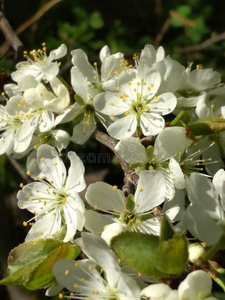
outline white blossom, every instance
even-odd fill
[[[48,81],[54,79],[58,75],[59,69],[58,63],[55,61],[65,56],[67,51],[67,48],[63,43],[59,48],[52,51],[47,56],[46,48],[44,43],[42,49],[32,50],[29,56],[25,50],[24,57],[27,58],[27,61],[22,61],[16,65],[17,70],[11,74],[13,80],[17,82],[23,77],[27,75],[32,75],[37,81],[46,80]]]
[[[109,299],[128,300],[136,300],[140,298],[140,290],[134,279],[133,279],[123,272],[118,264],[116,255],[110,250],[106,244],[100,237],[87,233],[81,233],[81,240],[77,240],[82,249],[89,259],[90,260],[77,260],[77,261],[66,259],[58,261],[53,267],[53,272],[56,279],[60,284],[68,289],[72,294],[65,296],[71,298],[78,297],[78,299],[89,298],[97,300],[101,299],[105,300]],[[102,269],[102,275],[98,270],[97,265]]]
[[[84,204],[78,193],[82,191],[85,187],[84,176],[84,167],[78,156],[73,152],[68,152],[67,155],[71,164],[67,174],[66,169],[63,162],[55,149],[47,145],[41,145],[36,152],[36,156],[31,156],[28,165],[31,169],[27,171],[36,181],[26,185],[19,191],[17,196],[19,200],[17,205],[22,209],[27,209],[34,214],[34,218],[35,222],[32,226],[26,238],[27,241],[36,239],[57,237],[63,239],[64,242],[72,241],[77,230],[82,230],[84,222]]]
[[[150,171],[141,171],[136,191],[134,195],[129,195],[126,202],[124,194],[118,189],[109,185],[108,183],[99,182],[89,185],[86,194],[87,202],[96,210],[106,212],[110,215],[103,216],[93,211],[87,211],[85,214],[86,221],[85,222],[85,227],[90,231],[98,233],[98,229],[102,230],[96,221],[101,218],[101,225],[105,225],[118,222],[125,225],[127,230],[136,231],[146,233],[150,233],[158,235],[160,230],[160,225],[158,220],[153,214],[153,209],[165,201],[166,195],[166,188],[164,176],[160,173],[154,170]],[[152,185],[149,185],[150,181]]]
[[[177,290],[172,290],[170,287],[163,283],[153,284],[147,287],[141,291],[141,295],[146,297],[150,297],[151,300],[184,300],[182,299],[189,300],[217,300],[217,298],[211,296],[212,285],[212,281],[209,274],[202,270],[197,270],[190,273],[180,284]]]

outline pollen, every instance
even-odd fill
[[[78,284],[74,284],[73,287],[76,288],[78,287]]]
[[[113,187],[114,191],[115,190],[118,188],[115,184]]]
[[[77,267],[79,266],[79,263],[77,262],[76,261],[74,265]]]
[[[27,222],[24,221],[23,224],[24,228],[25,227],[28,225]]]
[[[119,91],[120,89],[120,87],[118,85],[116,88],[116,91]]]
[[[46,159],[43,157],[41,157],[40,160],[43,161]]]
[[[114,118],[114,114],[113,114],[108,115],[112,118],[113,116]]]
[[[68,275],[69,274],[69,270],[65,270],[65,275]]]
[[[41,231],[40,230],[39,235],[43,235],[43,232]]]
[[[97,210],[97,205],[94,205],[93,208],[95,210]]]
[[[114,103],[112,102],[109,104],[112,106],[114,106]]]
[[[64,297],[62,293],[59,294],[59,299],[63,299]]]
[[[24,184],[23,186],[23,183],[20,183],[19,187],[20,185],[20,188],[23,188]]]
[[[80,281],[83,282],[86,280],[83,278],[81,278]]]
[[[144,190],[141,188],[139,188],[139,192],[142,192]]]

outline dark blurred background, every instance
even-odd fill
[[[125,53],[128,59],[132,59],[133,54],[139,52],[148,42],[156,47],[163,46],[167,54],[186,66],[190,62],[213,68],[221,73],[223,80],[225,76],[225,2],[218,0],[174,0],[168,1],[164,0],[115,0],[111,1],[99,0],[34,0],[0,0],[0,8],[24,45],[24,49],[29,51],[35,49],[41,48],[41,44],[45,41],[48,51],[57,48],[64,42],[68,48],[68,55],[63,59],[62,70],[62,75],[69,80],[69,72],[71,65],[70,51],[76,48],[82,48],[88,55],[91,62],[97,61],[100,48],[107,44],[110,48],[112,53],[119,51]],[[27,230],[22,226],[22,222],[30,217],[27,213],[17,208],[16,194],[23,176],[16,168],[15,161],[3,155],[0,160],[0,278],[6,276],[6,262],[9,251],[14,247],[23,242]],[[87,172],[86,178],[88,182],[103,180],[113,184],[121,185],[123,175],[109,150],[95,141],[91,140],[86,144],[81,146],[70,145],[70,149],[83,154],[84,159],[88,153],[105,153],[111,157],[110,161],[84,161]],[[5,41],[4,35],[0,32],[0,89],[10,80],[9,75],[15,68],[15,64],[20,58],[15,52]],[[44,296],[44,291],[32,292],[16,287],[0,287],[0,300],[36,300],[51,299]],[[18,162],[25,170],[25,159]],[[221,294],[219,299],[225,299]]]

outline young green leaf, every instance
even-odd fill
[[[36,289],[48,286],[53,278],[54,277],[51,271],[53,264],[60,259],[65,258],[75,258],[80,254],[80,250],[79,246],[75,245],[65,244],[58,240],[53,239],[49,239],[45,240],[41,239],[36,241],[26,242],[13,249],[10,253],[8,259],[8,268],[9,276],[5,278],[0,281],[0,285],[23,285],[30,289]]]
[[[174,234],[174,232],[173,228],[171,224],[166,216],[162,216],[161,222],[160,239],[160,243],[164,241],[166,241],[172,238]]]
[[[167,274],[174,275],[180,274],[184,271],[188,261],[188,244],[187,240],[184,236],[180,236],[175,234],[172,239],[170,239],[161,243],[156,250],[155,253],[153,260],[155,267],[162,272]]]
[[[111,243],[111,247],[120,258],[128,265],[132,268],[142,273],[156,278],[166,277],[169,275],[162,272],[155,267],[154,262],[155,256],[155,252],[159,244],[159,237],[156,236],[133,232],[124,232],[117,236],[112,239]]]

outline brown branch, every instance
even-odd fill
[[[177,52],[184,53],[193,52],[202,50],[211,45],[215,43],[225,39],[225,32],[222,33],[214,36],[206,40],[200,44],[198,45],[190,46],[182,48],[176,49]]]
[[[129,193],[131,193],[131,186],[136,186],[138,182],[138,175],[130,168],[128,163],[125,161],[123,159],[115,149],[115,147],[118,142],[117,140],[102,132],[98,130],[96,130],[92,135],[92,137],[106,146],[113,151],[119,162],[124,173],[125,178],[124,179],[124,192]]]
[[[6,19],[4,18],[7,22],[11,29],[11,33],[14,38],[17,38],[18,42],[19,40],[17,36],[18,35],[28,28],[30,26],[41,18],[49,9],[61,1],[64,1],[62,0],[52,0],[41,7],[36,14],[26,21],[21,25],[14,31],[12,29],[10,25]],[[7,42],[3,43],[0,48],[0,52],[3,53],[4,53],[8,51],[8,45],[9,43],[12,47],[13,46],[12,42],[8,40],[7,36],[6,36],[4,32]],[[17,50],[13,47],[17,52],[18,54],[18,50]],[[3,17],[3,15],[1,12],[0,19],[2,14]],[[0,24],[0,28],[3,30]],[[21,45],[23,44],[20,41]],[[8,29],[7,32],[9,31]],[[0,20],[1,23],[1,19]]]
[[[171,24],[171,20],[170,18],[166,20],[163,25],[160,31],[157,35],[153,43],[153,44],[156,48],[160,45],[162,40],[164,36],[168,30]]]
[[[8,155],[7,154],[7,158],[10,163],[15,170],[18,174],[21,179],[26,183],[30,183],[32,181],[30,177],[26,175],[26,174],[23,169],[22,169],[20,165],[12,156]]]
[[[37,21],[52,7],[61,1],[63,0],[52,0],[41,7],[36,14],[21,25],[17,28],[15,32],[19,35],[22,32],[26,29],[31,25]]]
[[[196,22],[194,21],[184,17],[177,12],[175,11],[171,11],[169,12],[171,17],[176,20],[180,23],[185,26],[191,27],[195,27],[196,26]]]
[[[7,41],[13,48],[16,52],[16,53],[20,52],[20,51],[23,46],[22,42],[20,40],[17,36],[13,29],[12,28],[8,21],[4,16],[2,12],[0,10],[0,28],[4,35]]]

